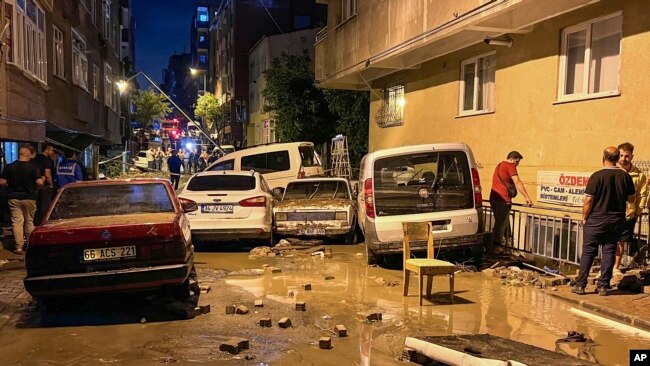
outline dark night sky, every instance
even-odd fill
[[[162,68],[166,68],[169,57],[175,52],[182,53],[184,49],[189,53],[190,33],[190,24],[197,2],[196,0],[132,0],[133,12],[136,22],[136,60],[135,71],[142,71],[158,83],[162,82]]]

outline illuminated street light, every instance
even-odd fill
[[[117,87],[120,93],[124,93],[127,89],[128,91],[128,82],[123,80],[119,80],[121,81],[116,82]]]

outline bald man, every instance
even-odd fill
[[[19,159],[5,167],[0,180],[0,184],[7,185],[7,196],[11,215],[15,246],[14,253],[19,254],[23,254],[23,250],[26,239],[28,240],[31,233],[34,229],[34,216],[36,209],[37,187],[43,185],[44,181],[38,167],[30,162],[32,158],[32,152],[28,146],[22,146],[19,150]]]
[[[627,203],[635,203],[635,189],[633,180],[628,173],[616,166],[621,154],[617,147],[610,146],[604,149],[602,161],[603,169],[592,174],[585,189],[585,195],[582,212],[583,216],[583,243],[579,275],[571,292],[581,295],[585,294],[585,289],[592,264],[598,252],[599,247],[602,247],[601,272],[597,285],[597,293],[602,296],[606,296],[610,286],[614,264],[617,243],[624,229]]]

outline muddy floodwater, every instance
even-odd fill
[[[595,342],[588,344],[562,344],[558,350],[607,365],[628,364],[629,349],[650,349],[650,339],[647,335],[621,330],[583,318],[571,310],[572,306],[550,296],[538,288],[504,286],[498,279],[478,273],[459,273],[456,277],[456,296],[453,306],[447,299],[448,280],[441,276],[434,280],[435,304],[425,301],[422,307],[418,306],[417,281],[411,280],[410,297],[402,297],[402,270],[366,266],[363,247],[331,245],[332,257],[294,254],[282,257],[248,259],[248,252],[199,252],[195,258],[201,286],[210,286],[210,292],[200,294],[198,305],[211,305],[211,312],[191,319],[181,319],[180,313],[162,300],[142,299],[107,300],[96,306],[69,307],[52,312],[28,301],[0,331],[0,365],[52,365],[59,364],[92,365],[112,364],[119,365],[186,364],[245,365],[404,365],[399,359],[406,336],[487,333],[554,350],[557,340],[573,330],[583,333]],[[250,348],[236,355],[218,351],[220,344],[234,337],[249,339]],[[246,305],[251,311],[244,315],[224,314],[226,305]],[[382,313],[382,321],[369,323],[360,320],[358,313]],[[329,331],[339,324],[346,325],[348,336],[340,339]],[[318,349],[318,339],[324,336],[332,336],[332,349]],[[286,329],[278,328],[277,321],[284,317],[291,318],[292,326]],[[273,326],[269,328],[259,326],[260,318],[272,318]],[[306,302],[306,311],[296,311],[295,302]],[[263,307],[254,307],[254,301],[263,299]],[[311,284],[311,292],[304,289],[304,284]]]

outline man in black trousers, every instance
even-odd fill
[[[572,292],[581,295],[585,294],[585,289],[587,281],[594,259],[598,253],[598,248],[602,245],[601,272],[597,285],[597,293],[602,296],[606,296],[609,289],[614,265],[617,242],[624,228],[627,203],[635,203],[635,190],[633,181],[629,174],[616,166],[620,156],[619,148],[610,146],[604,149],[602,163],[604,168],[592,174],[585,189],[585,195],[582,212],[583,216],[583,243],[579,274]]]

